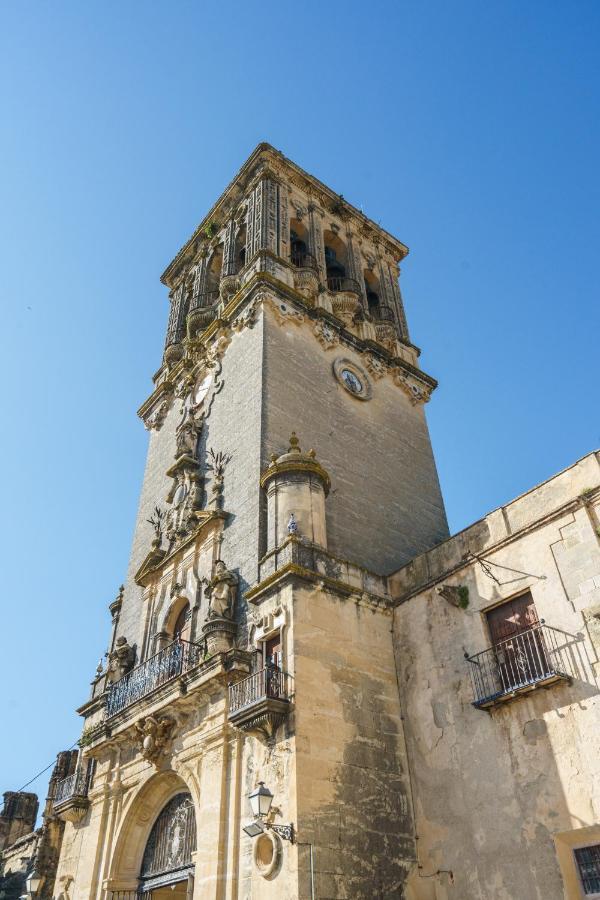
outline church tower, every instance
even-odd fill
[[[415,858],[413,821],[391,635],[391,603],[387,575],[447,537],[447,525],[423,409],[437,382],[419,368],[419,350],[410,340],[399,285],[399,268],[408,248],[269,145],[261,143],[164,272],[170,307],[163,358],[150,395],[138,412],[149,433],[149,447],[126,581],[110,607],[112,626],[105,668],[97,671],[90,698],[80,709],[84,724],[77,770],[58,791],[57,811],[67,822],[56,885],[72,900],[180,897],[217,900],[277,898],[399,897]]]

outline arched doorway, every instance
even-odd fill
[[[192,897],[194,864],[192,855],[196,849],[196,823],[192,798],[190,792],[184,791],[174,795],[163,808],[153,825],[145,847],[140,873],[140,893],[145,897],[150,897],[154,900],[179,900]]]

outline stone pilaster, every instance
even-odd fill
[[[223,254],[223,258],[221,276],[223,278],[236,274],[236,261],[235,257],[236,241],[236,226],[235,219],[231,218],[227,225],[225,232]]]
[[[281,257],[281,205],[283,192],[279,183],[267,176],[263,176],[258,182],[252,191],[248,200],[246,256],[247,261],[256,253],[262,250],[268,250]]]
[[[309,252],[314,256],[317,261],[320,279],[325,285],[326,281],[326,272],[324,246],[321,222],[320,220],[321,212],[313,202],[309,202],[308,206],[309,220]]]
[[[399,276],[400,272],[390,265],[388,267],[390,280],[396,313],[400,331],[401,338],[406,341],[410,341],[408,328],[399,282]]]
[[[185,322],[187,311],[186,307],[185,286],[185,279],[182,279],[180,283],[173,293],[171,300],[171,305],[166,337],[165,344],[165,348],[181,342],[185,332]]]
[[[360,252],[352,232],[349,229],[346,233],[348,271],[349,276],[356,281],[359,286],[361,302],[364,308],[367,309],[367,300],[361,261]]]

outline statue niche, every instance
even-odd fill
[[[205,589],[205,593],[209,600],[209,607],[206,621],[202,629],[207,645],[207,651],[209,655],[221,652],[227,652],[232,646],[237,627],[234,620],[235,606],[238,579],[236,575],[228,569],[222,560],[216,560],[213,576]]]
[[[128,644],[127,640],[124,636],[120,636],[117,640],[113,650],[110,654],[108,664],[108,682],[113,683],[118,681],[132,669],[135,661],[135,649]]]
[[[237,581],[237,576],[226,568],[225,563],[221,560],[217,560],[215,564],[215,572],[205,591],[209,599],[208,619],[219,618],[233,619]]]

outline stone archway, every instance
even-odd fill
[[[120,892],[131,892],[133,898],[142,884],[145,890],[139,896],[156,900],[168,897],[173,900],[192,896],[193,871],[196,843],[197,800],[193,787],[185,783],[181,777],[173,771],[153,775],[145,782],[129,805],[117,833],[110,868],[108,896],[118,896]],[[157,825],[154,838],[155,844],[160,830],[168,838],[170,813],[175,813],[175,817],[171,819],[171,840],[182,841],[182,853],[171,854],[171,863],[166,862],[166,857],[161,857],[165,863],[164,871],[158,872],[159,859],[154,859],[155,866],[149,866],[152,861],[149,845],[153,831]],[[193,841],[188,830],[185,835],[186,815],[188,828],[193,822]],[[166,813],[158,826],[159,819],[167,808]],[[162,846],[166,847],[168,842],[164,841]]]
[[[193,856],[197,846],[196,819],[191,794],[187,791],[181,791],[173,796],[163,808],[155,820],[146,843],[140,871],[140,888],[143,893],[152,892],[153,900],[163,894],[173,898],[187,895],[190,879],[193,875]]]

